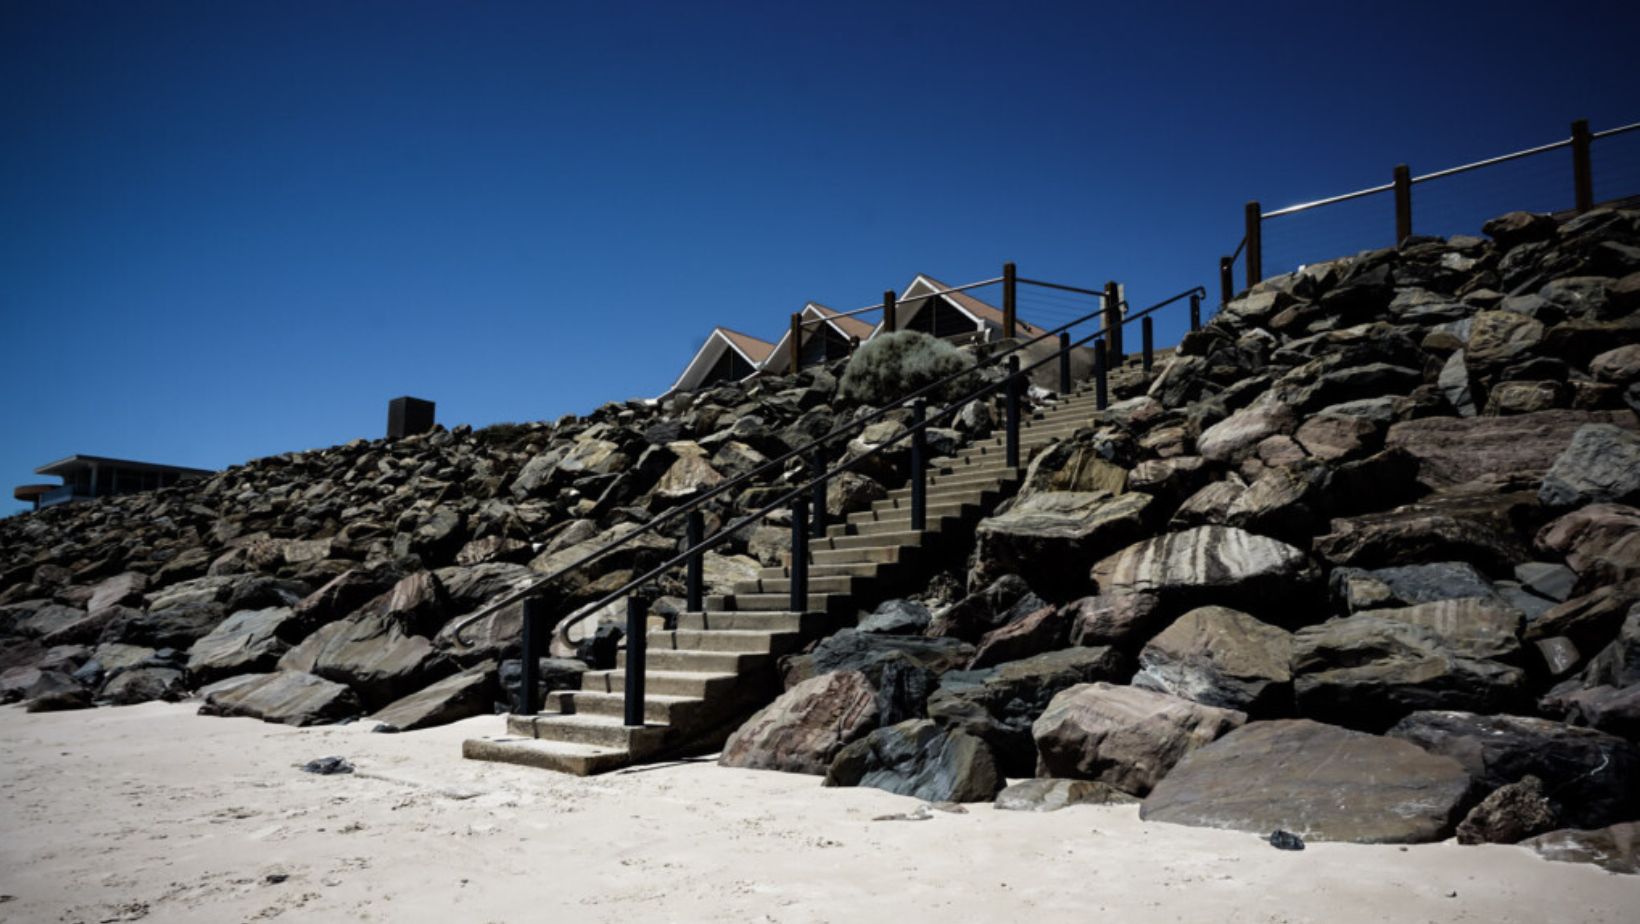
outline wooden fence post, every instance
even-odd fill
[[[1003,338],[1012,340],[1016,335],[1017,316],[1016,311],[1016,268],[1014,262],[1005,262],[1003,269]]]
[[[1406,164],[1394,166],[1393,173],[1393,188],[1395,208],[1396,236],[1394,244],[1397,246],[1412,235],[1412,189],[1410,169]]]
[[[892,289],[884,292],[883,311],[883,328],[885,333],[893,333],[897,328],[896,307],[897,295]]]
[[[1255,200],[1247,203],[1244,210],[1245,231],[1246,235],[1247,286],[1251,287],[1262,280],[1262,255],[1261,226],[1262,216],[1260,203]]]
[[[1575,206],[1578,213],[1589,211],[1594,203],[1592,180],[1592,167],[1590,151],[1592,139],[1587,119],[1573,121],[1571,128]]]

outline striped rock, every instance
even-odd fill
[[[1210,525],[1162,535],[1130,546],[1093,566],[1092,577],[1102,594],[1152,594],[1168,609],[1220,604],[1262,615],[1271,623],[1302,624],[1319,618],[1322,611],[1308,612],[1301,605],[1316,602],[1320,573],[1304,552],[1285,543],[1236,528]]]

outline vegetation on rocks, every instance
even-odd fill
[[[846,397],[866,404],[887,405],[946,377],[954,375],[973,364],[963,351],[942,340],[917,331],[900,331],[878,336],[862,345],[847,362],[841,381],[841,393]],[[930,401],[954,399],[975,387],[967,377],[960,377],[929,396]]]

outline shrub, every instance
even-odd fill
[[[881,406],[898,400],[922,387],[972,366],[967,356],[957,347],[921,332],[901,331],[879,336],[862,345],[848,361],[840,383],[842,396],[870,405]],[[932,401],[947,401],[960,396],[973,386],[972,376],[959,376],[946,386],[927,396]]]

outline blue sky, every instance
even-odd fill
[[[1093,286],[1118,278],[1138,304],[1214,279],[1215,260],[1239,239],[1242,202],[1255,197],[1271,207],[1383,182],[1396,161],[1426,171],[1560,138],[1577,116],[1599,128],[1640,120],[1633,47],[1640,11],[1634,4],[1100,4],[323,2],[7,2],[0,6],[0,306],[7,356],[0,366],[0,485],[34,482],[33,467],[76,451],[218,468],[263,455],[382,435],[387,399],[405,393],[436,400],[442,424],[546,419],[664,390],[715,323],[774,338],[806,299],[854,309],[923,271],[952,283],[993,276],[1008,259],[1025,275]],[[1561,160],[1476,186],[1475,197],[1507,200],[1533,182],[1563,188]],[[1349,230],[1271,239],[1272,258],[1318,246],[1356,249]],[[1473,205],[1454,192],[1426,217],[1452,223]],[[1640,144],[1634,144],[1615,180],[1640,186]]]

